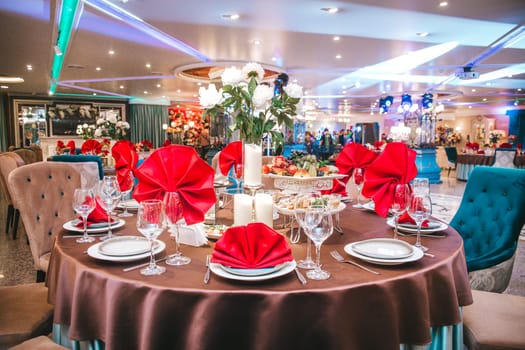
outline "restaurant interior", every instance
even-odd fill
[[[196,1],[140,0],[2,0],[0,6],[0,224],[5,233],[0,235],[0,349],[525,349],[525,104],[525,4],[520,0],[387,1],[383,0]]]

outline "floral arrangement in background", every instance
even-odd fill
[[[96,120],[96,128],[94,134],[95,138],[105,137],[109,137],[110,139],[117,140],[129,139],[129,132],[130,126],[128,122],[122,121],[120,116],[116,113],[111,113],[107,112],[106,115]]]
[[[461,142],[462,137],[460,133],[453,131],[453,132],[447,135],[447,144],[450,145],[454,145],[459,143],[460,142]]]
[[[94,125],[89,125],[86,123],[82,124],[77,125],[76,134],[80,136],[81,138],[85,140],[94,138],[96,126]]]
[[[226,68],[221,76],[223,87],[218,90],[214,84],[209,84],[208,88],[203,87],[199,88],[199,97],[200,105],[206,110],[205,115],[215,116],[225,113],[230,115],[233,121],[228,130],[229,137],[236,130],[240,131],[241,140],[251,143],[260,143],[265,134],[272,133],[272,139],[283,141],[283,135],[274,127],[280,127],[284,124],[293,129],[293,118],[297,113],[297,108],[302,96],[302,87],[294,83],[284,86],[282,93],[274,95],[274,89],[261,82],[264,78],[264,69],[260,64],[251,62],[247,64],[241,69],[234,67]]]
[[[507,139],[508,139],[508,144],[509,142],[512,146],[516,141],[517,139],[517,136],[512,134],[510,134]]]
[[[136,151],[139,152],[148,152],[152,150],[154,148],[152,143],[150,140],[146,140],[147,139],[140,141],[141,142],[135,144]]]
[[[494,146],[498,144],[499,140],[504,136],[502,133],[495,130],[489,134],[489,140],[490,144]]]

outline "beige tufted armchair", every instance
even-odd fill
[[[6,200],[7,204],[7,216],[6,222],[5,233],[8,234],[10,229],[12,230],[13,239],[16,239],[19,217],[19,211],[14,207],[11,194],[7,184],[8,174],[18,167],[24,165],[24,161],[18,154],[11,152],[5,152],[0,154],[0,188]]]
[[[12,196],[15,207],[19,209],[29,241],[32,254],[37,272],[37,282],[44,281],[54,240],[65,222],[74,218],[75,214],[72,205],[74,189],[81,187],[81,177],[78,171],[68,165],[55,162],[37,162],[16,169],[9,174],[8,184],[12,191]]]

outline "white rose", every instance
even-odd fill
[[[96,123],[97,125],[101,125],[101,124],[105,123],[105,119],[101,118],[97,120]]]
[[[264,78],[264,70],[260,64],[254,62],[250,62],[243,67],[242,72],[245,79],[247,80],[251,79],[249,75],[254,72],[256,75],[255,79],[259,82],[263,80]]]
[[[101,137],[102,136],[102,132],[101,129],[96,129],[94,133],[94,137],[97,138]]]
[[[77,128],[76,133],[77,135],[81,135],[82,133],[82,129],[81,128]]]
[[[86,123],[85,122],[82,126],[82,128],[85,128],[83,129],[88,128],[88,124]]]
[[[125,122],[121,122],[123,123],[123,127],[124,129],[128,129],[130,128],[130,124],[129,123],[124,121]]]
[[[252,100],[254,104],[255,107],[261,109],[266,107],[268,103],[268,102],[273,96],[273,89],[270,87],[266,85],[259,85],[255,88]]]
[[[218,92],[214,84],[209,84],[208,89],[204,87],[199,87],[199,101],[201,106],[206,109],[211,108],[222,102],[222,88]]]
[[[109,115],[107,118],[108,121],[113,124],[116,124],[118,120],[116,115]]]
[[[284,85],[284,90],[290,97],[295,98],[301,98],[303,95],[303,87],[297,84],[293,83],[286,85],[285,87]]]
[[[242,81],[243,77],[243,72],[235,67],[229,67],[231,68],[226,68],[223,72],[221,76],[222,84],[225,85],[229,85],[236,86]]]

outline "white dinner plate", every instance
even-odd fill
[[[128,210],[138,210],[138,209],[140,205],[135,199],[129,199],[131,200],[120,201],[118,205],[117,206],[118,208],[123,209],[126,207]]]
[[[210,263],[210,270],[216,275],[228,279],[244,281],[261,281],[276,278],[287,274],[291,272],[296,268],[296,263],[294,259],[293,261],[282,264],[282,268],[276,270],[267,274],[261,275],[240,275],[229,272],[225,270],[223,265],[215,263]]]
[[[78,219],[75,219],[64,223],[63,228],[69,231],[71,231],[83,233],[83,227],[77,227],[76,224],[78,223]],[[102,233],[107,231],[108,229],[107,225],[103,225],[105,226],[92,227],[88,226],[87,231],[89,233]],[[116,229],[124,226],[125,225],[125,221],[121,219],[117,219],[111,226],[111,230]]]
[[[280,207],[277,205],[276,204],[278,213],[285,215],[292,215],[294,214],[294,210],[283,207]],[[330,209],[330,213],[334,214],[342,211],[346,208],[346,204],[344,203],[340,203],[337,208],[332,208]]]
[[[144,253],[149,251],[150,247],[149,241],[145,237],[133,236],[118,236],[103,242],[99,246],[99,253],[109,256],[128,256],[140,254]]]
[[[115,262],[127,262],[139,260],[147,258],[150,256],[149,250],[141,254],[132,255],[128,256],[115,256],[105,255],[100,253],[100,246],[106,242],[100,242],[90,246],[87,250],[87,254],[92,257],[96,259]],[[157,240],[155,242],[156,248],[154,248],[154,253],[155,255],[165,250],[166,245],[163,241]]]
[[[257,268],[253,269],[243,268],[235,268],[219,264],[222,269],[231,274],[241,276],[246,276],[251,277],[267,275],[267,274],[274,273],[279,270],[285,267],[289,263],[284,263],[272,267],[264,268]]]
[[[442,222],[432,221],[432,222],[437,224],[437,226],[428,228],[422,227],[421,229],[421,233],[425,233],[426,234],[430,233],[443,231],[447,229],[448,225]],[[402,232],[409,233],[417,233],[417,227],[414,228],[412,227],[403,226],[402,224],[398,224],[398,230]],[[387,224],[393,228],[395,227],[395,225],[394,218],[390,218],[388,219],[387,220]]]
[[[360,242],[356,242],[345,245],[344,250],[346,253],[357,258],[370,263],[380,265],[398,265],[416,261],[422,258],[425,254],[419,249],[414,249],[414,253],[406,258],[394,259],[389,259],[375,258],[360,254],[353,249],[353,245]]]
[[[352,249],[359,254],[374,258],[385,259],[400,259],[409,257],[413,254],[415,248],[411,245],[403,241],[390,238],[377,238],[357,242],[352,245]]]

